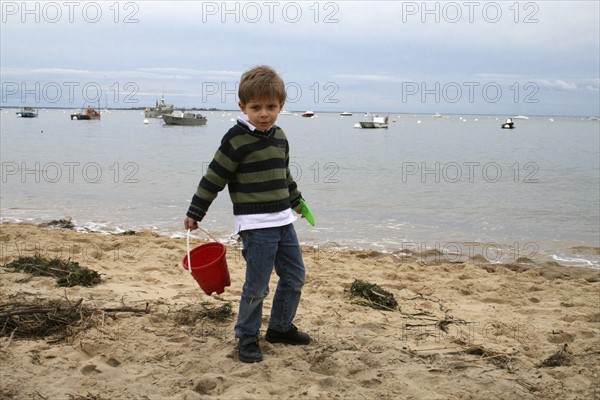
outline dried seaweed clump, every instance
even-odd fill
[[[513,360],[511,356],[507,354],[500,353],[489,349],[486,349],[480,346],[472,346],[464,350],[464,353],[481,357],[482,360],[486,360],[497,367],[509,370],[511,370],[511,363]]]
[[[79,263],[57,258],[49,259],[37,254],[32,257],[21,257],[9,263],[4,264],[3,267],[31,274],[35,276],[47,276],[56,278],[58,285],[63,287],[84,286],[92,286],[100,282],[100,275],[95,271],[79,265]]]
[[[217,306],[213,303],[207,302],[202,302],[199,307],[195,305],[186,307],[178,311],[175,318],[177,322],[182,325],[194,325],[197,321],[206,319],[221,322],[226,321],[234,315],[230,301],[219,306]]]
[[[94,310],[82,305],[81,299],[73,304],[67,301],[59,300],[52,300],[48,301],[40,300],[29,304],[22,303],[0,304],[0,336],[8,336],[23,339],[30,339],[54,337],[60,340],[73,335],[85,328],[85,322],[94,314]]]
[[[357,301],[353,303],[381,310],[394,310],[397,308],[398,304],[393,295],[393,294],[383,289],[378,285],[355,279],[351,286],[350,291],[351,295],[355,297],[361,297],[367,300],[365,301]]]
[[[537,365],[535,367],[542,368],[562,366],[570,366],[573,362],[573,357],[571,352],[569,348],[568,349],[568,344],[565,343],[563,347],[558,351]]]
[[[68,394],[69,398],[69,400],[108,400],[108,398],[107,397],[103,397],[99,394],[93,394],[89,392],[88,391],[87,395],[72,394]]]

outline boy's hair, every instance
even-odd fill
[[[251,101],[270,99],[276,98],[280,103],[284,103],[286,99],[286,93],[284,81],[277,73],[274,69],[266,65],[259,65],[245,72],[241,78],[238,92],[238,96],[241,103],[245,104]]]

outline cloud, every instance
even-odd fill
[[[545,96],[556,96],[556,102],[577,111],[598,106],[599,99],[593,96],[598,90],[599,48],[598,2],[580,1],[495,2],[349,1],[322,2],[259,2],[141,1],[124,3],[97,2],[103,11],[99,23],[89,23],[83,14],[83,2],[76,7],[72,23],[68,21],[66,3],[51,3],[62,7],[63,19],[56,24],[42,19],[36,24],[33,15],[8,15],[2,30],[0,49],[1,74],[3,82],[81,82],[97,82],[103,87],[122,87],[134,81],[140,95],[163,92],[203,98],[203,85],[217,83],[229,102],[229,94],[243,71],[256,64],[270,64],[281,73],[286,81],[301,84],[305,100],[311,94],[323,96],[332,81],[340,87],[336,98],[342,100],[347,96],[372,108],[397,94],[403,83],[446,84],[472,82],[484,83],[493,82],[508,88],[515,84],[535,83]],[[125,23],[133,17],[137,23]],[[475,103],[470,111],[478,112]]]
[[[402,77],[386,75],[370,74],[337,74],[332,77],[340,80],[361,81],[389,83],[400,83],[410,80]]]

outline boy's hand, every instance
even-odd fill
[[[195,220],[191,218],[186,216],[186,217],[184,220],[184,226],[186,230],[192,230],[192,231],[199,228],[198,226],[198,222]]]
[[[301,205],[299,205],[294,208],[294,211],[302,216],[300,217],[303,218],[304,218],[304,215],[302,215],[301,210]]]

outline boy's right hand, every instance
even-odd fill
[[[184,220],[184,226],[186,230],[192,230],[192,231],[199,228],[198,223],[197,221],[192,218],[186,216],[186,217]]]

